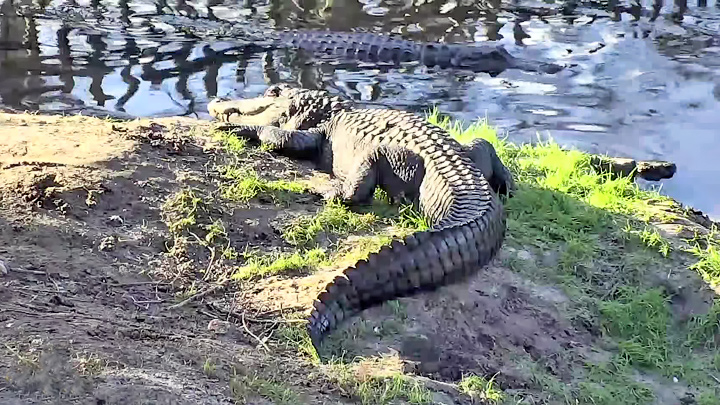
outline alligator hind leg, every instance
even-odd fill
[[[417,210],[419,206],[419,188],[425,173],[424,164],[420,156],[405,148],[382,145],[375,148],[357,157],[354,165],[345,178],[335,180],[333,189],[326,194],[326,198],[333,198],[338,197],[346,203],[357,204],[372,204],[375,188],[380,187],[385,191],[392,202],[411,203]]]
[[[466,154],[482,172],[485,177],[496,194],[503,194],[511,196],[517,188],[512,174],[497,155],[496,150],[490,142],[479,137],[463,147]]]
[[[253,141],[258,141],[264,145],[270,146],[272,150],[289,157],[295,157],[303,159],[312,159],[318,157],[322,136],[321,131],[312,131],[296,130],[290,131],[271,126],[228,124],[220,124],[216,128],[221,130],[225,130],[239,137]]]
[[[335,178],[332,182],[331,188],[324,195],[325,200],[339,199],[346,204],[367,204],[371,203],[373,198],[375,189],[377,185],[378,163],[378,159],[382,159],[377,150],[356,157],[355,163],[345,178]]]

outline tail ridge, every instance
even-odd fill
[[[504,239],[506,220],[501,204],[497,200],[483,214],[463,223],[441,229],[418,232],[397,240],[346,269],[329,283],[313,303],[313,309],[308,319],[307,329],[314,346],[318,349],[323,339],[346,319],[376,304],[422,291],[433,290],[452,281],[461,279],[490,262],[499,250]]]

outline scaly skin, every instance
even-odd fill
[[[347,203],[365,203],[371,201],[375,187],[383,188],[391,197],[409,199],[431,222],[431,230],[416,233],[396,241],[345,270],[326,286],[315,302],[308,324],[308,332],[317,350],[323,338],[344,320],[370,306],[423,290],[430,290],[466,276],[489,263],[500,248],[505,236],[505,215],[501,202],[494,191],[512,192],[516,187],[509,172],[486,141],[475,142],[464,148],[444,130],[411,113],[387,109],[355,109],[349,102],[320,91],[295,89],[284,85],[274,85],[259,98],[230,101],[213,101],[207,106],[212,116],[228,123],[218,126],[240,136],[270,145],[281,154],[314,160],[322,170],[332,173],[335,185],[325,198],[339,197]]]
[[[177,16],[158,16],[162,21],[170,25],[178,27],[184,32],[200,38],[230,38],[241,44],[227,50],[270,50],[280,48],[296,48],[313,52],[317,55],[330,55],[359,61],[376,63],[381,62],[396,65],[402,62],[418,62],[428,67],[453,68],[488,73],[494,77],[507,69],[515,69],[552,74],[556,73],[565,68],[557,64],[525,60],[512,56],[502,45],[488,44],[451,44],[432,42],[419,42],[403,39],[395,35],[353,32],[339,32],[312,30],[297,30],[271,31],[254,29],[248,26],[217,21],[210,21]]]
[[[364,33],[349,33],[322,31],[284,31],[276,34],[275,45],[290,46],[322,54],[348,57],[361,61],[398,63],[416,61],[430,67],[467,69],[476,72],[485,72],[494,76],[507,69],[516,69],[553,74],[558,72],[564,68],[558,64],[526,61],[513,57],[502,45],[477,45],[415,42],[387,35]]]

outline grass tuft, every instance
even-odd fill
[[[634,381],[629,368],[620,366],[614,363],[597,364],[587,365],[586,369],[588,373],[585,379],[578,384],[578,393],[577,398],[579,402],[585,404],[608,405],[639,405],[652,403],[655,398],[653,391],[645,384]]]
[[[214,135],[214,139],[220,141],[223,148],[235,156],[239,156],[245,154],[247,150],[247,142],[244,138],[240,138],[227,132],[221,131],[217,131]]]
[[[708,313],[693,317],[689,323],[689,332],[687,338],[687,344],[692,347],[696,347],[701,346],[709,350],[716,351],[720,345],[720,299],[715,299]],[[717,356],[717,363],[716,368],[720,371],[720,351]]]
[[[699,273],[703,278],[711,287],[716,288],[720,287],[720,242],[718,238],[718,230],[714,225],[709,234],[702,236],[697,236],[691,240],[692,246],[688,251],[699,260],[690,267]]]
[[[403,374],[399,369],[398,359],[393,357],[381,357],[377,358],[364,359],[352,365],[345,364],[335,361],[327,370],[328,377],[344,390],[352,395],[362,405],[387,405],[400,402],[418,405],[428,405],[432,403],[432,394],[423,384],[409,376]]]
[[[293,405],[301,403],[300,397],[295,391],[281,383],[276,381],[268,380],[255,376],[239,376],[235,375],[230,382],[230,388],[234,397],[242,403],[249,403],[250,399],[254,397],[259,397],[270,400],[275,404],[282,405]]]
[[[323,249],[318,248],[300,252],[300,250],[290,254],[277,254],[261,255],[256,253],[246,254],[246,264],[238,269],[233,273],[232,278],[238,280],[247,280],[265,277],[272,275],[285,274],[291,272],[297,273],[302,272],[311,272],[321,265],[328,264],[326,252]]]
[[[286,204],[292,201],[292,196],[304,193],[308,189],[305,185],[295,181],[277,180],[270,181],[260,178],[256,171],[246,167],[226,166],[221,169],[221,174],[223,178],[230,181],[231,183],[222,188],[221,193],[222,197],[231,201],[241,203],[245,203],[261,195],[265,195],[272,199],[275,204]]]
[[[600,302],[600,312],[603,317],[603,326],[610,335],[621,339],[619,343],[620,356],[627,364],[658,368],[662,367],[668,358],[668,324],[670,316],[667,300],[661,290],[657,289],[642,291],[632,287],[619,287],[617,297],[613,300]]]
[[[348,207],[338,202],[327,202],[321,211],[315,215],[306,215],[298,217],[291,221],[283,231],[283,237],[289,243],[296,246],[306,246],[317,241],[317,237],[322,234],[338,236],[345,236],[351,233],[371,230],[378,220],[378,216],[372,213],[358,214],[349,210]]]
[[[503,391],[494,386],[494,376],[488,380],[483,377],[474,375],[466,375],[458,384],[458,388],[464,393],[468,395],[476,401],[482,401],[483,403],[494,404],[502,403],[505,398]]]

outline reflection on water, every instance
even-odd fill
[[[245,97],[259,94],[271,83],[291,82],[310,88],[325,88],[367,104],[423,111],[435,105],[459,119],[472,120],[486,116],[508,132],[511,140],[526,141],[549,135],[563,144],[591,151],[638,158],[672,160],[678,164],[678,174],[662,184],[667,193],[720,218],[720,189],[713,186],[720,171],[711,154],[720,148],[720,139],[713,130],[720,124],[720,80],[717,73],[720,66],[720,4],[716,0],[661,2],[653,0],[641,3],[612,0],[590,4],[572,0],[562,4],[542,1],[400,0],[208,0],[201,2],[136,0],[44,1],[0,0],[0,107],[51,112],[102,111],[131,116],[197,115],[204,118],[207,99],[217,96]],[[437,71],[416,65],[396,69],[362,66],[348,62],[320,62],[292,49],[257,54],[247,51],[225,52],[238,44],[229,39],[206,41],[189,38],[158,19],[164,14],[240,22],[259,31],[277,28],[328,28],[340,31],[355,29],[398,33],[410,39],[452,42],[498,41],[512,53],[528,58],[549,58],[578,66],[553,76],[510,70],[495,77],[458,71]],[[41,12],[43,7],[69,12],[65,22]]]

